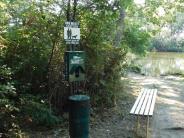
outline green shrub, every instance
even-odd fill
[[[137,73],[141,73],[141,69],[138,65],[134,65],[132,64],[128,66],[127,70],[133,72]]]
[[[98,48],[98,55],[94,55],[97,53],[94,51],[90,50],[88,56],[87,62],[91,64],[87,64],[87,69],[88,71],[86,77],[87,75],[87,84],[88,92],[91,97],[91,102],[93,106],[99,106],[97,107],[104,106],[114,106],[115,104],[121,88],[121,72],[124,67],[125,69],[126,63],[122,62],[125,61],[126,55],[126,51],[122,48],[117,48],[110,45],[105,45],[104,47],[102,46]],[[93,58],[89,56],[89,55],[93,56]]]
[[[46,127],[48,127],[56,125],[61,122],[61,118],[54,115],[52,111],[53,110],[50,110],[46,103],[42,100],[39,100],[38,95],[37,97],[32,95],[22,95],[21,102],[21,107],[22,105],[21,111],[22,115],[26,118],[28,118],[29,116],[30,122],[32,125],[36,125]]]
[[[17,97],[16,88],[15,90],[14,84],[11,77],[12,77],[12,72],[10,68],[9,68],[5,65],[4,65],[0,67],[0,123],[0,128],[1,132],[7,132],[13,129],[17,129],[19,126],[17,124],[17,120],[16,115],[19,111],[19,108],[16,106],[15,101]]]
[[[61,119],[58,117],[56,117],[48,107],[47,104],[42,102],[40,96],[28,95],[30,94],[22,93],[23,94],[18,93],[14,85],[12,78],[13,73],[12,72],[10,68],[9,68],[5,65],[4,65],[0,67],[0,117],[0,129],[2,134],[3,132],[3,136],[8,137],[20,137],[21,133],[21,126],[28,125],[30,122],[35,125],[41,125],[45,127],[51,126],[55,125],[59,123]],[[28,122],[28,116],[30,120]]]

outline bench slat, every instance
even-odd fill
[[[153,114],[153,112],[155,104],[157,92],[157,89],[154,89],[154,94],[152,100],[153,98],[150,109],[149,114],[151,117]]]
[[[139,114],[139,112],[140,110],[146,95],[146,93],[148,89],[144,89],[144,91],[139,103],[138,104],[137,108],[136,109],[135,114]]]
[[[148,89],[146,93],[146,95],[143,103],[141,109],[139,113],[141,115],[143,115],[147,105],[150,94],[151,93],[151,89]]]
[[[135,102],[135,103],[132,108],[130,112],[130,114],[143,115],[148,116],[146,115],[152,116],[153,114],[153,112],[155,104],[157,92],[157,89],[143,89],[145,88],[141,89],[141,91],[138,97]]]
[[[134,113],[136,109],[140,99],[141,99],[143,92],[144,89],[141,89],[141,92],[138,97],[136,101],[135,102],[135,103],[132,108],[130,112],[130,114],[134,114]]]
[[[151,105],[154,93],[154,89],[151,89],[150,94],[147,105],[145,110],[144,115],[148,115],[150,110]]]

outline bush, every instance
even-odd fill
[[[48,107],[46,103],[42,103],[38,95],[37,96],[29,95],[25,93],[21,94],[17,94],[17,91],[14,85],[14,81],[12,80],[12,76],[13,74],[10,68],[9,68],[5,65],[4,65],[0,67],[0,117],[0,133],[3,133],[3,137],[20,137],[22,132],[21,131],[21,126],[25,126],[29,124],[40,125],[44,125],[42,126],[47,127],[55,125],[59,123],[61,119],[58,117],[56,117]]]
[[[87,75],[87,88],[88,92],[91,97],[91,102],[93,106],[99,106],[97,107],[104,106],[114,106],[116,102],[116,98],[120,92],[121,82],[120,83],[121,73],[122,69],[125,68],[126,64],[122,61],[125,61],[126,56],[126,52],[127,51],[122,48],[117,48],[110,45],[105,45],[104,47],[98,48],[98,51],[99,55],[94,55],[97,53],[94,51],[90,51],[89,57],[87,59],[87,63],[91,63],[87,65],[87,69],[88,71],[86,77]],[[92,59],[90,56],[91,54],[93,57]],[[95,53],[90,53],[93,52]]]
[[[137,73],[141,73],[141,67],[137,65],[130,64],[127,69],[128,71]]]
[[[36,125],[46,127],[48,127],[56,125],[61,121],[60,117],[55,116],[52,112],[52,110],[48,108],[47,104],[42,100],[39,100],[38,95],[37,97],[32,95],[23,95],[21,99],[21,103],[22,109],[21,107],[21,112],[24,117],[24,118],[28,124],[32,125]]]
[[[16,105],[15,101],[17,97],[16,88],[15,90],[14,84],[11,77],[12,76],[12,72],[10,68],[9,68],[5,65],[4,65],[0,67],[0,123],[0,129],[2,133],[8,132],[15,129],[19,128],[18,123],[17,125],[17,120],[16,115],[19,111],[19,109]]]

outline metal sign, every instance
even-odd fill
[[[80,32],[79,23],[77,22],[65,22],[64,33],[64,38],[66,42],[66,44],[79,44],[80,36]]]
[[[85,80],[85,53],[84,51],[66,51],[65,54],[65,64],[66,62],[65,67],[66,65],[65,70],[65,79],[70,82],[82,81]]]

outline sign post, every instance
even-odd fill
[[[64,26],[64,39],[67,45],[68,45],[67,49],[68,49],[65,53],[65,58],[64,56],[65,64],[65,80],[68,82],[69,86],[69,91],[70,95],[74,95],[69,97],[70,104],[69,119],[69,129],[70,137],[73,138],[88,138],[89,136],[89,108],[90,110],[89,101],[89,97],[85,95],[82,95],[81,84],[82,82],[84,85],[85,77],[85,52],[83,51],[75,51],[75,47],[72,47],[78,45],[79,45],[80,37],[80,31],[79,22],[74,22],[76,13],[77,0],[74,0],[74,4],[73,8],[74,8],[73,18],[71,21],[70,8],[70,4],[71,0],[68,0],[67,21]]]
[[[65,22],[64,33],[64,39],[67,45],[68,44],[76,44],[74,45],[79,44],[80,36],[80,32],[79,23],[77,22]]]

